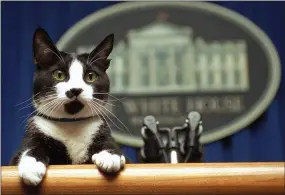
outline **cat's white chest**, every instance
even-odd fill
[[[40,131],[49,136],[63,143],[66,147],[73,164],[79,164],[87,160],[88,156],[88,149],[95,135],[102,123],[101,119],[84,121],[74,122],[56,122],[45,119],[41,117],[36,116],[34,119],[34,123]]]

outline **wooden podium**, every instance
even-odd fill
[[[2,174],[1,195],[32,194],[47,194],[51,195],[60,194],[77,195],[86,194],[96,194],[101,195],[112,194],[116,195],[120,194],[161,195],[222,195],[220,194],[229,195],[266,195],[279,194],[285,195],[284,182],[284,162],[276,162],[271,163],[221,163],[161,164],[128,164],[122,172],[117,176],[104,176],[96,169],[95,165],[49,166],[46,177],[40,186],[36,187],[25,187],[19,178],[16,167],[2,166]]]

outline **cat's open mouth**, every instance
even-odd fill
[[[73,115],[79,112],[84,108],[84,104],[83,104],[78,100],[77,99],[75,100],[65,104],[64,105],[65,112],[69,113],[67,114],[71,114]]]

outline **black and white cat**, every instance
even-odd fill
[[[87,164],[94,163],[102,172],[119,172],[124,166],[126,162],[125,158],[113,138],[105,120],[100,116],[108,99],[109,87],[109,79],[106,72],[109,66],[110,61],[108,57],[113,48],[114,34],[108,35],[90,54],[71,54],[58,50],[45,30],[39,28],[34,32],[33,43],[33,56],[34,62],[37,66],[34,76],[33,104],[37,113],[29,120],[27,130],[20,150],[13,158],[10,165],[17,165],[18,169],[19,175],[26,184],[31,185],[38,185],[42,180],[48,165],[77,164]]]

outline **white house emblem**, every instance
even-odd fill
[[[107,72],[111,82],[111,95],[123,99],[113,107],[108,107],[128,128],[131,133],[121,131],[116,127],[124,127],[114,118],[109,117],[115,122],[113,135],[117,141],[127,145],[139,147],[143,144],[140,135],[140,129],[143,118],[147,115],[155,115],[161,125],[170,127],[183,124],[187,112],[196,110],[201,113],[203,117],[204,134],[201,138],[201,143],[208,143],[223,138],[243,129],[263,113],[273,99],[279,86],[280,78],[280,63],[276,50],[267,36],[256,26],[247,19],[236,13],[213,4],[201,2],[134,2],[132,3],[121,3],[90,15],[76,24],[62,37],[58,43],[59,48],[68,51],[81,53],[90,51],[100,39],[110,32],[115,33],[116,41],[115,46],[110,58],[112,59],[110,67]]]

